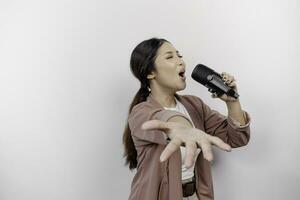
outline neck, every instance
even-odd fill
[[[154,99],[161,105],[164,107],[176,107],[175,94],[174,92],[158,90],[152,90],[151,88],[151,94]]]

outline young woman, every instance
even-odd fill
[[[211,146],[214,145],[222,150],[229,151],[233,148],[244,146],[250,141],[250,115],[242,109],[239,100],[225,95],[220,96],[212,95],[213,98],[218,98],[226,103],[228,111],[227,117],[212,109],[198,97],[193,95],[180,95],[176,93],[186,88],[185,64],[180,54],[168,40],[156,38],[152,38],[142,42],[135,47],[131,55],[130,65],[132,73],[140,82],[141,86],[130,106],[128,120],[123,134],[124,156],[130,170],[137,169],[136,173],[132,181],[129,200],[180,200],[184,199],[195,200],[214,200],[214,194],[210,163],[213,159]],[[224,72],[222,74],[224,82],[237,91],[237,87],[233,76]]]

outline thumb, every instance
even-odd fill
[[[163,121],[157,120],[151,120],[144,122],[142,125],[142,129],[145,130],[158,130],[156,129],[164,131],[170,130],[169,129],[168,123]]]

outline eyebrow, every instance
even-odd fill
[[[168,51],[164,54],[173,53],[172,51]],[[179,53],[178,49],[176,52],[177,53]]]

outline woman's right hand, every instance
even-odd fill
[[[174,122],[169,122],[171,121],[166,122],[158,120],[150,120],[145,122],[142,126],[142,130],[160,130],[165,132],[171,140],[162,153],[160,157],[160,161],[162,162],[168,159],[171,155],[173,153],[183,144],[186,148],[186,157],[185,164],[187,168],[191,167],[193,163],[193,159],[196,153],[197,147],[200,147],[203,152],[204,158],[209,161],[213,161],[213,156],[211,146],[214,145],[223,150],[230,152],[232,148],[226,143],[225,143],[219,138],[215,136],[212,136],[199,129],[184,125],[185,124]]]

